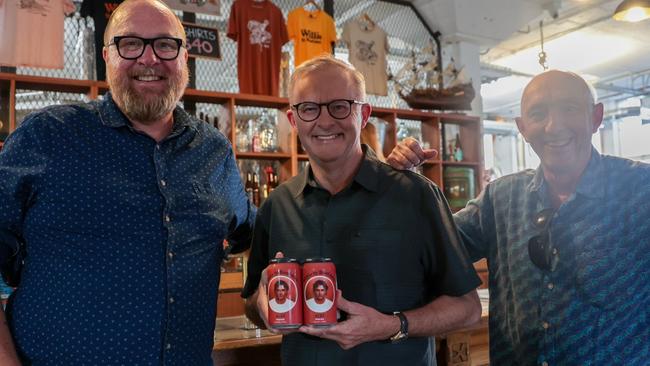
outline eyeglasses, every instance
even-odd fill
[[[554,258],[557,254],[557,250],[551,248],[548,229],[550,221],[556,211],[552,209],[544,209],[535,215],[533,225],[542,232],[541,233],[531,238],[528,243],[528,250],[531,261],[540,269],[548,271],[553,269],[554,263]]]
[[[134,36],[115,36],[112,43],[109,43],[107,46],[115,45],[119,54],[123,59],[130,60],[135,60],[142,56],[147,45],[151,45],[154,53],[159,59],[168,61],[176,59],[178,57],[183,40],[178,38],[168,37],[145,38]]]
[[[352,104],[358,104],[362,105],[366,102],[344,99],[336,99],[326,103],[304,102],[292,105],[291,107],[296,110],[299,118],[305,122],[311,122],[317,119],[321,113],[321,107],[325,105],[330,116],[336,119],[345,119],[351,114]]]

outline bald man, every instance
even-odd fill
[[[246,198],[228,139],[214,128],[194,118],[177,105],[188,82],[186,38],[181,22],[163,2],[152,0],[128,0],[115,9],[107,27],[103,52],[107,67],[110,92],[102,99],[84,104],[51,107],[30,115],[8,139],[0,155],[0,249],[23,244],[26,255],[18,290],[10,298],[5,319],[0,309],[0,365],[212,365],[211,357],[224,237],[237,252],[249,247],[255,211]]]
[[[487,257],[489,269],[490,308],[490,362],[494,365],[647,365],[650,358],[650,288],[648,280],[650,269],[650,165],[600,154],[592,147],[591,139],[603,120],[603,105],[596,102],[594,90],[577,74],[552,70],[536,76],[525,88],[521,101],[521,116],[516,121],[519,131],[541,159],[540,167],[503,177],[487,185],[481,194],[454,217],[466,247],[474,261]],[[434,151],[421,149],[413,139],[399,145],[387,159],[394,167],[409,168],[433,156]]]

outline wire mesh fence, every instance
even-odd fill
[[[371,0],[335,0],[333,16],[339,38],[345,23],[365,14],[388,34],[389,51],[387,56],[388,74],[394,74],[408,62],[412,52],[424,49],[432,37],[411,6],[391,2]],[[226,34],[230,12],[233,0],[221,0],[221,15],[196,14],[195,24],[219,29],[221,60],[197,58],[195,62],[195,88],[203,90],[237,93],[239,89],[237,74],[237,45]],[[72,79],[91,80],[95,78],[95,58],[93,37],[94,27],[92,18],[82,18],[78,11],[65,19],[64,46],[64,69],[51,69],[18,67],[15,72],[19,74]],[[45,105],[60,102],[85,100],[85,95],[60,95],[30,90],[17,90],[16,121],[29,112]],[[368,95],[368,100],[372,105],[380,107],[407,108],[406,104],[396,93],[393,82],[388,82],[388,96]],[[285,18],[291,10],[304,5],[305,1],[293,0],[275,0],[272,2],[281,9]],[[340,40],[335,46],[335,57],[348,60],[348,49]],[[289,69],[293,71],[293,42],[288,42],[283,48],[290,56]],[[78,10],[83,1],[75,0]],[[216,113],[216,111],[205,111],[205,113]],[[51,98],[62,97],[59,101]],[[322,0],[316,2],[322,6]],[[183,12],[176,12],[181,17]]]

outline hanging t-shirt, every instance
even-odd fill
[[[312,11],[307,11],[302,6],[293,10],[288,14],[287,21],[287,27],[289,38],[294,40],[295,67],[306,61],[323,53],[331,54],[332,50],[332,43],[336,41],[336,33],[334,21],[331,16],[321,10]]]
[[[123,0],[84,0],[81,6],[80,15],[83,17],[91,16],[94,22],[95,28],[94,41],[95,39],[95,60],[97,80],[106,80],[106,68],[102,53],[104,43],[103,39],[108,20],[112,13]]]
[[[183,11],[183,12],[200,13],[214,15],[220,15],[220,11],[221,5],[219,0],[196,0],[192,1],[184,0],[163,0],[170,8]]]
[[[349,60],[364,76],[366,80],[366,93],[385,96],[387,92],[386,57],[388,49],[388,44],[386,32],[378,26],[365,24],[357,20],[353,20],[346,23],[343,30],[341,39],[348,45],[349,51]]]
[[[64,67],[64,14],[72,13],[76,8],[71,0],[37,0],[27,1],[5,0],[0,2],[0,65],[51,68],[56,68],[60,69]]]
[[[288,40],[284,18],[279,8],[269,1],[235,0],[231,8],[227,36],[238,43],[238,76],[240,93],[245,93],[278,96],[279,92],[279,80],[281,56],[281,48]]]

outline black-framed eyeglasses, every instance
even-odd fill
[[[557,256],[557,249],[551,247],[549,231],[549,224],[556,211],[552,209],[544,209],[535,215],[533,223],[534,227],[541,232],[537,235],[533,236],[528,243],[528,250],[531,261],[540,269],[548,271],[553,269],[556,254]]]
[[[336,119],[346,119],[351,113],[353,103],[363,105],[365,102],[347,99],[336,99],[326,103],[306,102],[298,103],[291,106],[292,108],[296,110],[299,118],[305,122],[311,122],[317,119],[321,115],[321,106],[326,106],[330,116]]]
[[[151,45],[153,52],[159,59],[168,61],[176,59],[179,55],[183,40],[178,38],[170,37],[145,38],[134,36],[114,36],[112,42],[106,46],[116,46],[118,53],[123,59],[130,60],[135,60],[142,56],[147,45]]]

